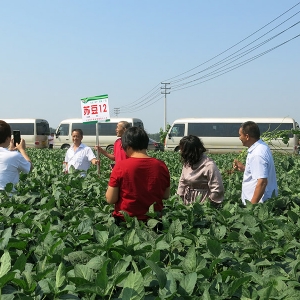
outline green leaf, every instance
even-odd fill
[[[109,262],[109,259],[107,259],[102,266],[99,273],[98,274],[96,278],[96,285],[100,287],[101,289],[105,291],[107,289],[108,279],[107,270],[107,266]]]
[[[15,263],[12,268],[12,271],[17,270],[21,271],[22,273],[25,268],[26,262],[27,261],[26,256],[22,253],[17,259]]]
[[[192,272],[194,273],[187,274],[181,282],[180,280],[180,285],[183,289],[188,295],[192,295],[194,289],[197,281],[197,274],[196,272]]]
[[[91,268],[90,268],[85,265],[79,265],[79,264],[74,267],[74,272],[76,277],[79,277],[83,278],[88,281],[91,281],[93,276],[93,272],[92,272]]]
[[[182,267],[184,272],[187,274],[194,272],[195,272],[196,268],[196,256],[195,247],[193,244],[188,250],[185,257],[182,262]]]
[[[12,228],[10,227],[8,228],[6,228],[3,232],[2,237],[1,235],[0,245],[0,249],[2,250],[6,249],[7,246],[10,238],[11,238],[12,234]]]
[[[249,214],[245,214],[244,217],[244,221],[246,226],[250,228],[254,228],[257,224],[257,222],[255,218],[251,215]]]
[[[141,257],[144,261],[152,270],[156,274],[159,285],[159,286],[161,289],[165,287],[167,280],[166,274],[165,273],[155,262],[148,260],[144,259],[146,258]]]
[[[177,284],[175,279],[171,272],[167,273],[167,282],[164,288],[163,289],[159,289],[159,294],[162,299],[167,298],[165,297],[170,296],[176,293],[177,289]]]
[[[166,241],[162,240],[160,241],[156,244],[156,245],[155,249],[158,250],[167,250],[171,247],[170,246]]]
[[[134,229],[127,231],[124,237],[123,243],[125,248],[132,248],[139,243],[139,239],[137,235],[135,230]]]
[[[0,262],[1,263],[0,270],[0,278],[7,274],[8,272],[11,268],[11,257],[8,251],[5,251],[1,257]]]
[[[1,289],[9,282],[13,280],[15,276],[15,272],[9,272],[3,276],[0,277],[0,289]]]
[[[64,284],[66,276],[65,278],[65,267],[63,263],[60,263],[60,264],[57,270],[56,275],[56,280],[55,285],[58,290],[63,284]]]
[[[5,187],[5,191],[8,193],[12,192],[13,188],[13,183],[7,183]]]
[[[101,247],[104,247],[108,239],[108,232],[106,231],[99,231],[95,230],[94,233],[94,235],[97,241]]]
[[[220,255],[221,251],[221,247],[220,243],[216,240],[209,239],[208,241],[207,239],[207,245],[208,249],[214,257],[218,257]]]
[[[171,224],[168,231],[169,233],[175,236],[181,235],[182,233],[182,225],[179,219],[175,219]]]
[[[254,241],[261,247],[263,244],[265,240],[265,236],[262,232],[258,231],[254,233],[253,236]]]
[[[126,280],[125,280],[123,289],[121,294],[122,300],[139,300],[144,299],[145,294],[143,278],[140,272],[135,272],[137,273],[130,272]]]
[[[235,293],[238,288],[244,284],[248,283],[251,279],[251,276],[247,276],[240,278],[233,281],[228,290],[229,295],[231,296]]]

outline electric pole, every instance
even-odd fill
[[[120,108],[114,108],[114,113],[117,118],[118,116],[118,115],[120,112]]]
[[[164,130],[167,130],[167,105],[166,101],[167,101],[166,95],[171,93],[170,92],[170,91],[168,92],[166,91],[171,89],[171,88],[166,86],[170,84],[171,83],[165,83],[161,82],[162,86],[163,85],[165,86],[160,88],[165,91],[160,91],[162,92],[160,93],[165,95],[164,102]]]

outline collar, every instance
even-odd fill
[[[79,148],[83,148],[84,146],[84,144],[82,143],[78,146],[77,150]],[[74,149],[74,144],[72,144],[71,148]]]
[[[255,142],[252,146],[248,148],[247,152],[250,153],[258,146],[264,142],[260,139],[259,140]]]

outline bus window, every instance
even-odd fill
[[[96,134],[96,123],[73,123],[72,126],[72,132],[75,129],[81,129],[83,131],[83,135],[86,136],[95,136]]]
[[[32,123],[9,123],[10,126],[12,131],[15,130],[20,130],[21,135],[34,135],[34,124]]]
[[[57,134],[63,136],[68,136],[69,134],[69,124],[61,124],[58,130]]]
[[[113,123],[107,122],[109,123],[98,123],[98,125],[99,135],[104,136],[116,136],[116,128],[118,123]]]

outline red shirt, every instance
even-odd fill
[[[112,171],[109,182],[109,186],[114,187],[119,187],[119,199],[117,203],[115,203],[115,209],[112,216],[117,216],[124,219],[121,210],[126,211],[131,217],[135,216],[140,220],[147,220],[148,216],[144,215],[148,212],[150,206],[155,202],[154,207],[155,211],[161,212],[163,208],[163,201],[162,203],[163,196],[167,188],[170,187],[170,177],[168,169],[164,162],[154,158],[129,158],[116,164]]]
[[[128,158],[126,154],[126,153],[122,147],[121,138],[120,138],[116,140],[114,144],[114,151],[115,163],[116,163],[123,160]]]

